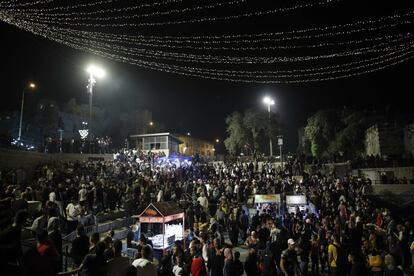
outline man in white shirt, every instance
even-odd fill
[[[81,191],[80,189],[78,193],[79,195],[79,201],[82,206],[86,201],[87,199],[87,192],[85,184],[82,184],[81,189]]]
[[[207,197],[206,197],[203,192],[200,197],[197,200],[203,208],[205,212],[208,212],[208,205],[209,205]]]
[[[144,276],[157,276],[157,268],[151,260],[151,255],[152,255],[150,246],[148,245],[144,245],[141,251],[142,257],[133,261],[132,265],[136,267],[137,269],[137,275]]]
[[[71,232],[75,230],[77,226],[81,213],[81,208],[79,204],[78,204],[76,200],[72,199],[70,203],[67,205],[66,210],[66,215],[68,224],[68,228],[69,232]]]

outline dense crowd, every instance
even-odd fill
[[[31,182],[23,180],[13,183],[2,176],[0,191],[1,204],[0,239],[0,267],[6,274],[27,272],[31,275],[54,275],[62,270],[62,233],[76,232],[76,237],[72,243],[70,254],[76,271],[83,275],[201,275],[221,276],[252,275],[378,275],[402,275],[412,264],[414,234],[411,222],[407,219],[378,206],[363,194],[364,187],[371,185],[370,181],[351,177],[337,178],[334,174],[322,175],[317,166],[309,173],[305,173],[299,160],[289,161],[283,170],[268,163],[264,164],[261,171],[257,171],[253,162],[205,164],[176,159],[168,160],[164,156],[133,151],[124,151],[112,162],[95,161],[83,162],[58,162],[40,166]],[[105,212],[123,209],[129,216],[139,214],[149,202],[176,201],[185,209],[185,220],[188,231],[185,245],[177,242],[169,253],[156,260],[149,240],[143,232],[137,241],[129,235],[127,246],[136,249],[137,253],[132,262],[122,255],[122,242],[114,239],[113,233],[94,233],[88,237],[83,226],[93,222],[93,217]],[[290,213],[284,204],[250,214],[251,197],[256,194],[281,194],[282,199],[288,194],[303,194],[316,206],[316,212],[306,209]],[[21,238],[23,227],[36,234],[37,244],[23,252]],[[244,263],[240,261],[240,253],[237,247],[248,247],[248,256]],[[40,202],[41,207],[38,212],[31,210],[30,205],[32,201]],[[302,174],[300,183],[293,175]]]

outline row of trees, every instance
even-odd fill
[[[333,109],[326,109],[320,110],[313,115],[307,120],[307,124],[305,128],[305,136],[310,142],[310,147],[312,155],[319,158],[328,158],[339,155],[344,157],[350,159],[364,155],[365,151],[365,134],[367,129],[375,124],[381,125],[385,123],[390,123],[400,125],[404,125],[408,123],[412,120],[412,115],[401,112],[387,107],[383,112],[371,111],[373,112],[345,109],[341,110]]]
[[[412,121],[412,115],[403,113],[388,107],[382,112],[372,111],[372,112],[349,109],[326,109],[320,110],[307,119],[307,123],[304,130],[306,138],[310,141],[310,150],[313,157],[322,158],[342,157],[347,160],[364,155],[365,151],[365,134],[367,129],[375,124],[392,123],[397,123],[403,125]],[[227,126],[228,137],[224,142],[226,148],[229,154],[234,155],[238,155],[242,154],[252,156],[255,160],[262,153],[269,153],[269,138],[272,138],[274,146],[276,143],[277,137],[280,133],[281,125],[278,114],[272,113],[269,120],[268,112],[258,112],[254,110],[247,110],[243,112],[234,112],[225,119]]]
[[[228,137],[224,142],[227,151],[232,155],[238,155],[242,154],[251,156],[256,160],[260,154],[269,150],[269,137],[275,142],[277,141],[277,136],[280,134],[281,126],[278,114],[271,113],[269,119],[269,114],[266,112],[259,112],[252,110],[247,110],[244,112],[234,112],[225,119],[227,126]]]

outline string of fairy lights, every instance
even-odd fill
[[[140,35],[136,36],[118,34],[111,34],[100,32],[89,32],[87,33],[93,37],[98,37],[113,38],[117,39],[121,38],[126,41],[142,43],[143,41],[152,42],[165,43],[169,45],[173,43],[178,44],[205,44],[258,43],[292,40],[310,39],[333,36],[344,35],[349,35],[349,34],[390,29],[398,26],[412,24],[414,20],[409,17],[413,17],[414,13],[412,12],[406,14],[381,18],[377,20],[359,21],[351,24],[335,25],[327,27],[323,27],[306,29],[274,33],[264,33],[252,35],[247,34],[231,36],[214,36],[194,37],[194,38],[178,36],[174,37],[168,36],[159,37],[155,36],[144,36]],[[396,19],[400,20],[392,23],[377,25],[376,24],[389,20],[394,20]],[[83,33],[75,29],[65,28],[64,31]],[[13,14],[8,14],[14,18],[18,18],[20,17]],[[345,29],[346,30],[336,31],[327,31],[329,30]],[[303,34],[306,33],[313,33],[317,31],[317,34]],[[250,39],[254,37],[259,37],[259,39]],[[300,35],[290,36],[293,34],[302,34]],[[368,27],[363,26],[368,24]],[[39,23],[31,23],[35,24]]]
[[[23,3],[18,3],[21,1],[16,1],[0,2],[0,7],[3,8],[9,8],[28,7],[42,5],[48,4],[57,2],[55,1],[57,0],[41,0]],[[59,6],[52,8],[50,8],[49,11],[56,10],[66,10],[97,6],[101,5],[110,4],[121,0],[102,0],[100,1],[94,1],[96,2],[91,1],[87,3],[81,3],[69,6]],[[44,9],[44,10],[48,10],[49,9]]]
[[[410,30],[414,20],[414,11],[354,21],[349,23],[272,32],[258,32],[181,35],[145,35],[152,27],[185,26],[225,22],[236,25],[240,19],[253,21],[257,18],[281,13],[285,14],[297,10],[313,10],[322,7],[327,8],[343,0],[331,0],[299,2],[290,6],[246,11],[246,5],[250,0],[236,0],[209,2],[182,0],[171,0],[152,2],[127,3],[123,0],[105,0],[97,1],[75,0],[41,0],[29,2],[10,0],[0,2],[0,20],[24,30],[72,48],[100,56],[107,59],[139,66],[143,68],[192,77],[235,82],[272,83],[300,83],[340,79],[370,73],[402,63],[414,58],[414,38]],[[238,7],[228,15],[214,12],[230,6]]]
[[[59,33],[60,38],[71,41],[78,40],[84,43],[92,44],[98,47],[111,49],[127,55],[143,57],[149,57],[157,59],[163,59],[172,60],[176,62],[218,63],[235,64],[264,64],[282,62],[291,62],[306,61],[318,59],[324,59],[336,57],[341,57],[353,55],[358,55],[370,53],[387,51],[396,47],[400,47],[406,44],[412,38],[411,35],[403,36],[399,36],[398,38],[375,44],[371,46],[357,48],[350,51],[313,56],[285,57],[280,56],[271,58],[258,56],[243,57],[203,55],[199,55],[174,52],[168,52],[144,49],[133,49],[122,46],[105,44],[98,41],[93,41],[89,38],[85,37],[78,39],[77,37],[68,35],[63,33]],[[402,44],[392,45],[397,42],[402,42]]]
[[[142,65],[144,67],[153,69],[158,67],[158,69],[163,68],[167,70],[167,72],[174,72],[179,73],[178,69],[179,70],[184,70],[184,75],[191,75],[200,76],[201,73],[206,74],[204,73],[208,72],[208,78],[218,78],[217,70],[204,70],[202,71],[196,68],[192,67],[184,66],[180,67],[174,66],[169,66],[165,64],[154,62],[149,62],[131,57],[127,58],[123,56],[118,55],[105,52],[99,49],[98,50],[82,46],[84,45],[84,41],[75,41],[76,43],[68,43],[60,38],[56,38],[52,37],[52,39],[62,42],[69,46],[79,49],[85,50],[105,57],[120,61],[129,62],[129,63]],[[403,53],[395,57],[389,58],[379,62],[366,64],[358,67],[356,69],[364,68],[376,65],[385,63],[386,62],[398,60],[407,55],[407,53]],[[238,77],[233,73],[229,74],[225,74],[226,77]],[[337,72],[349,71],[350,69],[340,70],[334,71]],[[289,75],[277,76],[280,77],[289,77]],[[412,43],[406,46],[412,48]],[[320,75],[323,73],[316,73],[313,75]],[[329,75],[333,72],[328,72]],[[223,71],[218,73],[224,73]],[[399,53],[400,51],[395,52]]]
[[[392,56],[388,58],[382,59],[378,62],[374,62],[343,70],[336,70],[334,73],[342,72],[342,74],[332,75],[331,70],[324,75],[315,73],[313,77],[303,78],[305,76],[300,74],[300,78],[293,79],[288,76],[272,76],[272,79],[262,79],[260,75],[254,75],[247,76],[229,72],[228,73],[213,69],[211,70],[201,70],[198,68],[183,66],[171,65],[163,63],[159,63],[150,61],[146,61],[134,58],[129,58],[115,54],[101,51],[79,44],[63,40],[53,37],[48,37],[50,39],[76,49],[89,52],[106,58],[139,66],[144,68],[182,75],[217,80],[237,82],[273,83],[292,83],[311,82],[329,80],[344,78],[373,72],[398,64],[414,57],[414,50],[404,52],[400,53],[398,51]],[[347,70],[351,73],[346,73]],[[37,31],[31,30],[35,33]]]
[[[317,6],[321,6],[335,2],[339,2],[343,0],[324,0],[318,2],[303,4],[298,4],[294,6],[267,10],[254,12],[248,12],[235,15],[221,16],[208,17],[179,20],[170,21],[150,22],[142,22],[138,23],[134,22],[114,23],[97,23],[75,22],[71,19],[68,20],[71,22],[63,21],[61,17],[52,17],[30,14],[25,16],[21,14],[25,19],[34,22],[45,22],[49,24],[61,25],[75,27],[95,27],[103,28],[134,27],[164,26],[167,25],[177,25],[195,23],[211,22],[231,20],[268,15],[279,13],[283,13],[303,8],[309,8]],[[134,15],[131,15],[123,17],[109,17],[101,18],[101,20],[108,21],[112,20],[133,19]],[[148,17],[156,14],[156,13],[151,14],[147,14]],[[168,12],[164,15],[171,15],[171,12]],[[196,9],[203,9],[200,6]]]
[[[158,11],[149,13],[139,14],[135,13],[131,15],[110,16],[100,17],[90,17],[90,15],[99,15],[107,13],[113,14],[116,11],[130,11],[144,8],[164,5],[170,3],[176,3],[183,0],[169,0],[171,1],[156,2],[149,4],[143,4],[138,6],[109,10],[101,10],[90,12],[53,13],[46,13],[41,11],[25,12],[21,13],[21,10],[14,10],[16,14],[20,14],[24,18],[29,18],[32,20],[37,19],[36,21],[46,21],[50,23],[56,23],[64,21],[74,22],[75,21],[102,21],[123,20],[127,20],[145,18],[156,16],[170,15],[196,11],[201,11],[207,9],[212,9],[224,6],[241,4],[247,0],[238,0],[227,2],[221,2],[202,6],[198,6],[189,8],[173,9],[166,11]]]

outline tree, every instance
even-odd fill
[[[226,148],[231,155],[236,155],[242,152],[245,154],[250,155],[256,160],[259,153],[266,148],[268,144],[267,142],[269,137],[272,137],[273,141],[275,141],[280,129],[277,115],[272,114],[269,121],[268,112],[257,112],[253,110],[246,110],[243,114],[239,112],[234,112],[226,118],[227,130],[229,136],[224,142]]]
[[[77,103],[75,98],[71,98],[70,100],[63,105],[63,111],[71,114],[76,115],[82,118],[86,118],[88,114],[86,112],[87,110],[82,109],[82,106],[78,104]]]
[[[245,127],[246,131],[246,142],[245,144],[248,149],[250,149],[250,153],[255,161],[260,149],[259,138],[260,140],[260,135],[265,133],[265,131],[269,128],[268,119],[265,112],[255,112],[251,110],[247,110],[244,114],[243,123]]]
[[[308,119],[305,129],[305,134],[311,143],[311,151],[313,156],[318,157],[331,157],[336,156],[339,154],[348,158],[352,158],[363,153],[364,149],[365,130],[375,123],[384,121],[383,117],[379,116],[374,113],[362,112],[354,110],[344,110],[340,111],[332,110],[320,110]]]
[[[244,146],[247,136],[247,131],[244,126],[243,119],[243,114],[239,112],[234,112],[226,118],[225,121],[227,125],[227,129],[226,130],[229,135],[229,137],[225,139],[224,143],[226,148],[231,155],[237,155]]]
[[[309,140],[311,144],[311,151],[313,156],[317,157],[321,157],[322,155],[328,147],[331,140],[333,139],[338,128],[340,128],[340,119],[337,112],[331,109],[326,110],[321,110],[312,116],[307,120],[307,124],[305,128],[305,135]]]
[[[34,117],[34,121],[37,126],[41,128],[42,136],[46,135],[53,136],[57,134],[58,125],[59,119],[59,108],[54,100],[46,99],[40,99],[37,105],[37,111]]]

